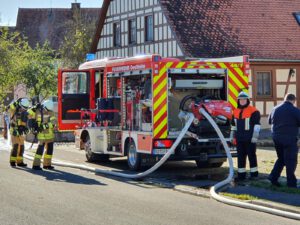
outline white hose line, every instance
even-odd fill
[[[219,128],[215,122],[207,112],[202,108],[199,110],[201,114],[205,116],[208,121],[209,121],[216,131],[221,140],[223,145],[225,149],[229,164],[229,173],[228,177],[224,180],[211,187],[210,192],[211,196],[218,201],[231,205],[259,211],[268,213],[276,215],[293,219],[300,220],[300,214],[285,211],[266,207],[252,204],[250,203],[238,201],[231,199],[226,198],[217,194],[216,191],[222,187],[229,184],[233,178],[234,173],[232,156],[231,155],[229,148],[222,133]]]
[[[171,154],[173,154],[176,148],[181,141],[184,136],[189,128],[192,122],[193,122],[194,116],[192,113],[189,113],[186,115],[188,119],[184,127],[170,149],[168,151],[154,166],[147,170],[143,172],[136,174],[127,174],[119,172],[109,171],[111,170],[105,170],[97,168],[95,168],[84,165],[69,163],[61,162],[57,162],[53,161],[52,165],[82,169],[93,172],[98,173],[115,176],[132,179],[138,179],[146,176],[152,173],[156,170],[169,158]],[[24,157],[28,159],[33,160],[33,157],[29,156],[26,154],[24,154]]]

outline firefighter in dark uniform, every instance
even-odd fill
[[[256,142],[257,142],[260,130],[260,113],[254,106],[250,106],[250,102],[249,95],[244,92],[240,92],[237,99],[237,108],[233,112],[232,128],[231,137],[236,140],[236,144],[238,157],[238,174],[234,181],[242,181],[246,179],[246,159],[248,155],[250,166],[250,175],[252,179],[258,177],[258,172],[256,150]]]
[[[288,187],[297,188],[297,180],[295,175],[295,171],[297,166],[298,149],[297,144],[298,129],[300,126],[300,110],[294,106],[296,99],[295,95],[291,94],[287,94],[284,99],[284,102],[273,109],[269,116],[269,124],[271,124],[272,136],[274,142],[277,155],[278,158],[270,175],[269,174],[269,179],[274,186],[280,186],[278,180],[285,165],[286,167],[287,185]]]
[[[15,101],[14,101],[7,106],[6,111],[8,111],[10,119],[9,127],[9,131],[11,136],[12,148],[10,156],[10,165],[13,167],[17,166],[21,167],[25,167],[28,165],[23,162],[23,157],[25,146],[24,148],[25,135],[30,131],[27,127],[27,118],[26,111],[30,105],[29,99],[25,98],[21,98]]]

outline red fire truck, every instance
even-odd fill
[[[194,105],[202,104],[218,123],[225,136],[229,142],[230,124],[232,107],[236,107],[236,98],[240,90],[248,91],[249,60],[247,56],[242,56],[217,59],[203,59],[188,61],[184,61],[174,58],[163,58],[158,55],[148,55],[128,58],[108,58],[87,62],[81,65],[78,70],[59,70],[58,79],[58,118],[60,130],[74,130],[76,147],[86,150],[87,161],[106,161],[111,157],[127,156],[128,165],[130,169],[137,170],[143,165],[154,162],[163,156],[173,144],[184,125],[177,115],[182,111],[192,111]],[[219,167],[226,159],[226,154],[216,133],[210,125],[201,115],[197,115],[187,134],[176,149],[171,159],[176,160],[195,160],[198,167]]]

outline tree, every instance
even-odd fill
[[[20,84],[25,84],[28,93],[28,97],[33,97],[37,96],[42,98],[41,100],[57,93],[57,61],[53,50],[49,46],[47,42],[42,46],[38,45],[34,48],[30,47],[26,39],[22,39],[20,34],[15,32],[8,32],[8,29],[1,29],[0,33],[0,99],[3,103],[3,100],[9,90],[13,90],[14,87]]]
[[[21,79],[17,82],[20,84],[24,84],[26,87],[30,97],[37,97],[39,102],[46,98],[53,95],[57,95],[57,61],[54,50],[50,48],[49,43],[45,42],[43,46],[38,45],[34,48],[32,48],[28,45],[25,50],[22,56],[22,64],[20,67],[20,74],[22,74]],[[42,99],[38,98],[42,97]]]
[[[2,104],[4,99],[4,98],[10,90],[11,91],[15,83],[18,79],[18,72],[20,64],[19,55],[21,55],[23,51],[24,47],[26,48],[27,43],[22,40],[20,34],[16,32],[9,32],[8,28],[4,27],[0,29],[0,100]]]
[[[64,41],[60,48],[59,52],[61,57],[62,62],[62,66],[66,68],[77,68],[85,59],[86,54],[89,52],[90,47],[95,30],[96,26],[95,27],[96,21],[95,19],[94,22],[91,18],[82,16],[79,8],[74,14],[72,19],[66,22],[64,25],[66,28],[66,32],[64,37]]]

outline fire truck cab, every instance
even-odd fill
[[[58,112],[59,130],[74,130],[76,147],[86,150],[87,161],[106,161],[111,157],[118,157],[127,156],[128,167],[132,170],[138,170],[143,165],[155,162],[167,152],[184,126],[184,122],[179,119],[178,114],[182,111],[191,111],[191,104],[205,104],[206,109],[212,114],[218,110],[228,116],[218,116],[214,117],[225,137],[229,140],[232,107],[236,107],[236,98],[239,91],[248,89],[248,76],[249,66],[248,57],[244,56],[216,59],[203,59],[188,61],[183,61],[173,58],[163,58],[158,55],[148,55],[126,58],[109,58],[87,62],[81,65],[78,70],[59,70],[58,79],[58,93],[59,97]],[[196,117],[188,132],[171,157],[174,160],[195,160],[198,167],[219,167],[226,159],[226,155],[221,143],[215,131],[204,118]]]

